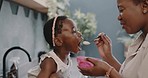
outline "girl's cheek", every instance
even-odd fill
[[[77,39],[79,38],[77,34],[75,32],[74,35]]]

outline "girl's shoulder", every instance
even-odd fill
[[[40,60],[39,64],[41,64],[44,60],[48,58],[49,59],[53,60],[55,59],[52,59],[53,55],[52,51],[49,52],[45,54],[43,54],[40,56]],[[51,60],[49,60],[47,60],[49,61]],[[51,61],[51,62],[52,62],[53,61]]]
[[[41,69],[50,70],[48,69],[56,71],[56,65],[57,65],[55,61],[52,57],[53,57],[53,51],[51,51],[47,53],[42,55],[40,58],[41,58],[40,61],[40,63],[39,64]]]
[[[52,57],[54,57],[54,53],[55,52],[51,51],[47,53],[42,55],[40,58],[41,58],[39,63],[41,70],[50,70],[56,72],[57,68],[57,65],[55,59]]]
[[[48,57],[44,59],[40,64],[41,71],[42,70],[49,70],[53,72],[56,72],[57,68],[55,67],[57,66],[55,60],[51,58],[48,58]]]

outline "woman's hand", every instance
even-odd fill
[[[100,55],[103,59],[104,60],[106,61],[108,57],[110,57],[111,56],[112,58],[111,50],[112,52],[111,47],[112,49],[111,41],[108,36],[104,33],[99,33],[98,37],[94,40],[95,44],[96,44]]]
[[[87,58],[87,61],[91,62],[94,66],[89,68],[82,68],[78,66],[78,67],[80,70],[80,71],[83,75],[90,76],[104,76],[106,72],[110,67],[110,65],[109,65],[105,62],[97,59],[91,58]]]

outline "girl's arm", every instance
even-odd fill
[[[38,78],[50,78],[51,75],[56,72],[57,68],[57,66],[55,62],[52,58],[45,58],[44,62],[43,60],[40,66],[41,68],[41,70],[37,77]]]

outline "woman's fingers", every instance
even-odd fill
[[[101,34],[100,32],[97,38],[97,39],[94,40],[95,42],[98,46],[98,47],[102,45],[103,44],[107,44],[107,45],[111,43],[111,41],[108,36],[104,33],[102,32]]]
[[[110,38],[106,35],[104,36],[109,43],[111,43],[111,42]]]
[[[85,74],[86,75],[89,70],[87,69],[89,68],[82,68],[78,66],[77,66],[80,70],[79,71],[84,75]]]
[[[102,39],[105,44],[109,44],[108,39],[107,39],[105,34],[101,35],[101,37]]]
[[[101,37],[103,34],[104,33],[99,33],[97,37],[97,38],[94,39],[95,44],[99,47],[103,44],[104,44],[104,42]]]
[[[86,76],[92,76],[92,72],[93,72],[95,71],[91,68],[79,68],[81,73]]]

